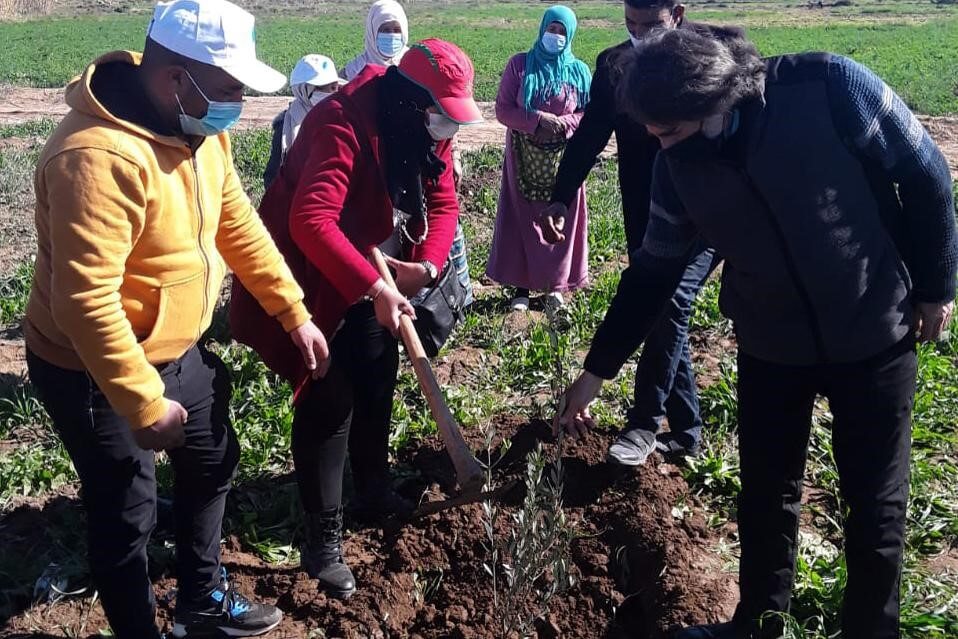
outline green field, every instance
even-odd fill
[[[705,21],[745,24],[764,55],[811,50],[827,50],[848,55],[877,70],[917,111],[932,115],[958,113],[958,65],[954,64],[958,47],[958,16],[953,11],[928,3],[924,12],[901,13],[913,5],[873,6],[872,11],[884,11],[881,21],[853,20],[840,13],[824,19],[811,13],[734,9],[693,11],[692,17]],[[148,18],[142,14],[0,23],[0,37],[5,53],[0,58],[0,82],[50,88],[62,86],[96,56],[112,49],[140,49]],[[410,8],[413,40],[435,35],[459,43],[475,60],[478,75],[476,89],[479,100],[493,100],[505,61],[514,53],[528,49],[534,38],[542,8],[512,4],[486,4],[464,11],[443,7]],[[361,16],[341,12],[317,17],[265,17],[258,28],[258,41],[264,60],[287,72],[305,52],[323,52],[341,65],[362,48]],[[580,30],[576,45],[578,56],[592,64],[599,51],[625,38],[618,4],[586,4],[579,8]]]
[[[441,356],[480,351],[485,359],[477,371],[443,386],[447,401],[464,429],[479,429],[506,414],[526,418],[551,417],[552,364],[559,356],[575,372],[616,288],[625,245],[615,159],[600,161],[588,180],[591,286],[570,299],[571,328],[558,337],[562,355],[557,356],[546,321],[539,315],[523,325],[514,322],[504,290],[487,287]],[[695,18],[746,25],[764,54],[814,49],[841,52],[875,68],[918,111],[929,114],[958,114],[958,11],[929,2],[865,2],[822,14],[760,2],[698,11]],[[902,634],[908,639],[957,639],[958,627],[958,329],[944,342],[922,346],[914,415],[912,485],[902,597]],[[82,522],[75,496],[76,477],[71,464],[30,384],[20,376],[0,373],[0,539],[5,515],[17,504],[40,505],[71,500],[66,517],[50,521],[41,534],[50,543],[31,552],[5,552],[0,560],[0,637],[8,615],[30,616],[21,609],[39,575],[54,561],[70,576],[84,575]],[[238,483],[269,485],[268,497],[247,504],[243,493],[229,504],[224,534],[276,568],[288,568],[299,560],[293,543],[300,525],[297,497],[289,478],[292,413],[288,387],[271,374],[252,352],[232,341],[221,308],[207,342],[229,365],[235,380],[231,413],[242,446]],[[700,380],[705,452],[682,470],[696,500],[686,507],[702,513],[710,526],[709,549],[728,569],[734,569],[738,549],[734,524],[738,479],[736,370],[731,326],[718,309],[719,280],[714,277],[698,298],[692,318],[692,348]],[[790,639],[834,639],[839,636],[841,595],[848,574],[841,553],[843,505],[831,442],[831,413],[823,400],[815,411],[805,490],[810,497],[803,520]],[[60,86],[98,54],[111,49],[140,47],[148,17],[139,3],[136,14],[0,22],[0,83],[45,87]],[[410,5],[415,38],[436,35],[459,42],[477,62],[479,99],[493,99],[499,73],[510,55],[529,46],[543,6],[485,2],[454,6]],[[361,18],[354,5],[325,5],[323,15],[311,16],[302,6],[290,15],[267,10],[258,35],[264,58],[286,70],[305,52],[322,51],[341,63],[361,47]],[[461,205],[472,276],[483,277],[499,192],[502,150],[488,148],[467,154]],[[0,222],[18,214],[21,228],[30,225],[33,165],[55,122],[37,121],[0,128]],[[436,430],[410,368],[402,367],[393,410],[391,445],[394,453]],[[32,261],[20,259],[9,267],[0,260],[0,347],[21,338],[19,331],[32,275]],[[580,8],[579,56],[591,62],[599,50],[623,38],[618,3],[587,4]],[[262,194],[261,176],[269,151],[270,131],[256,130],[234,135],[235,164],[254,200]],[[618,428],[632,399],[634,360],[616,381],[605,385],[593,411],[603,428]],[[161,460],[158,471],[161,494],[170,494],[172,470]],[[83,636],[75,628],[57,627],[57,636]],[[156,543],[150,553],[170,552]]]
[[[903,597],[903,633],[909,639],[958,637],[958,573],[936,569],[933,559],[958,547],[958,435],[958,330],[948,341],[920,349],[920,386],[916,400],[911,502]],[[506,410],[534,417],[549,410],[540,398],[549,394],[553,352],[544,320],[522,329],[511,328],[503,292],[487,291],[443,353],[463,348],[481,349],[489,360],[500,363],[465,381],[443,388],[450,406],[464,428],[478,428]],[[830,414],[824,402],[816,412],[806,485],[816,496],[803,531],[794,613],[806,629],[792,638],[833,639],[840,620],[840,593],[847,575],[840,550],[842,505],[830,437]],[[692,321],[695,346],[718,357],[719,364],[706,373],[701,399],[705,422],[705,454],[689,465],[684,474],[713,528],[721,532],[733,517],[738,487],[734,353],[719,345],[732,331],[717,309],[718,280],[713,280],[698,299]],[[231,342],[226,324],[217,323],[208,335],[210,347],[221,354],[234,374],[233,418],[241,443],[240,482],[277,478],[290,471],[291,413],[288,388],[271,375],[249,350]],[[43,496],[76,479],[70,464],[30,386],[22,380],[0,388],[0,473],[0,514],[7,502],[23,495]],[[615,290],[624,242],[614,160],[603,161],[588,179],[592,287],[573,297],[569,310],[573,328],[561,336],[568,367],[574,370]],[[497,148],[465,155],[467,173],[462,204],[472,275],[481,277],[488,253],[502,154]],[[297,526],[295,493],[284,488],[265,511],[230,510],[225,529],[266,561],[281,564],[297,561],[289,546]],[[10,603],[27,592],[36,576],[52,560],[82,572],[76,529],[67,526],[51,531],[58,544],[36,555],[3,562],[0,572],[0,617],[10,612]],[[410,369],[401,371],[394,408],[391,444],[395,450],[436,431]],[[268,152],[268,132],[256,131],[236,136],[237,165],[249,190],[256,192]],[[631,399],[633,364],[615,382],[606,385],[593,411],[604,427],[621,424]],[[0,324],[14,321],[21,316],[31,269],[27,266],[0,276],[0,292],[7,300],[0,310]],[[735,543],[726,539],[713,550],[732,566],[735,560]],[[170,468],[162,464],[158,471],[162,492],[170,489]]]

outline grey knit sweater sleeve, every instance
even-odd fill
[[[900,97],[872,71],[848,58],[835,55],[829,65],[827,83],[833,120],[836,128],[853,150],[878,163],[898,187],[910,249],[904,257],[913,281],[915,300],[923,302],[945,302],[955,299],[958,264],[958,236],[956,232],[953,187],[947,162],[924,128]]]
[[[623,273],[616,293],[602,323],[597,330],[584,364],[585,370],[604,379],[613,379],[626,361],[646,338],[676,290],[689,260],[689,255],[698,237],[698,232],[681,203],[669,174],[667,164],[660,154],[655,163],[649,223],[641,247],[631,255],[630,265]]]

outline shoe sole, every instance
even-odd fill
[[[648,461],[648,457],[640,460],[636,459],[621,459],[611,454],[607,454],[606,461],[613,464],[629,467],[635,467],[643,465]]]
[[[264,635],[270,632],[280,625],[282,617],[274,623],[264,628],[253,630],[247,630],[232,628],[217,627],[199,632],[195,632],[191,633],[186,627],[179,623],[175,624],[170,636],[177,639],[188,639],[191,637],[208,637],[210,638],[223,636],[228,637],[252,637]]]
[[[357,588],[353,588],[348,590],[336,589],[322,583],[315,574],[311,572],[304,567],[302,567],[303,569],[310,578],[317,580],[317,591],[325,594],[329,597],[339,600],[344,600],[348,599],[357,592]]]
[[[320,590],[328,596],[338,600],[347,600],[356,593],[357,589],[345,590],[338,590],[330,589],[325,587],[321,587]]]

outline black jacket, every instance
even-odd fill
[[[698,133],[660,152],[656,160],[650,221],[641,248],[634,255],[586,360],[587,371],[611,379],[646,335],[679,282],[689,249],[702,239],[725,258],[720,304],[723,314],[733,320],[740,350],[757,359],[783,365],[845,364],[867,360],[909,337],[912,330],[915,302],[942,302],[954,299],[958,257],[952,184],[947,162],[906,105],[873,72],[846,58],[830,54],[802,54],[768,59],[764,99],[738,105],[724,135],[711,140]]]
[[[590,99],[576,132],[569,141],[560,164],[551,200],[569,205],[614,133],[616,137],[618,152],[618,169],[627,244],[630,253],[640,246],[648,220],[653,163],[660,147],[657,138],[648,134],[643,125],[633,122],[617,107],[615,91],[618,58],[632,48],[631,41],[627,41],[604,51],[598,56],[590,93]],[[707,25],[685,21],[680,27],[725,40],[746,37],[742,28]]]
[[[283,110],[274,119],[272,123],[272,134],[270,155],[263,174],[264,186],[264,190],[268,190],[273,181],[278,175],[283,159],[282,141],[285,117],[287,111]]]

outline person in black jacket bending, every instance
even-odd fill
[[[579,128],[570,140],[561,162],[547,217],[562,217],[614,132],[617,140],[619,179],[628,251],[630,255],[639,248],[649,217],[650,189],[654,159],[660,147],[656,138],[647,133],[644,126],[630,120],[615,104],[616,62],[647,35],[658,29],[684,29],[722,39],[744,38],[744,30],[736,27],[722,27],[692,23],[685,19],[685,7],[674,0],[624,0],[624,9],[628,40],[599,54],[588,104]],[[628,411],[626,428],[609,450],[610,460],[627,465],[641,465],[656,448],[671,461],[699,453],[702,424],[688,341],[688,324],[694,299],[721,258],[702,242],[690,254],[686,271],[672,301],[646,342],[636,373],[633,407]],[[549,241],[558,242],[561,231],[550,235],[548,223],[543,223],[543,235]],[[666,417],[670,431],[658,434]]]
[[[651,217],[644,237],[593,340],[583,372],[566,393],[566,411],[556,422],[576,436],[595,426],[587,408],[606,379],[612,379],[649,332],[681,279],[688,254],[701,238],[725,257],[720,306],[734,323],[738,346],[738,427],[741,485],[737,515],[741,547],[739,578],[741,599],[732,623],[683,629],[675,639],[740,639],[781,635],[780,618],[766,614],[788,612],[794,574],[803,477],[816,395],[827,397],[832,415],[833,446],[846,513],[844,551],[848,574],[842,610],[843,636],[859,639],[898,639],[900,582],[909,476],[911,414],[917,375],[916,339],[936,340],[948,325],[954,308],[958,251],[951,175],[945,158],[904,102],[875,73],[847,58],[825,52],[761,59],[751,44],[741,40],[725,44],[684,30],[651,35],[628,56],[619,88],[619,102],[663,144],[654,166]]]

